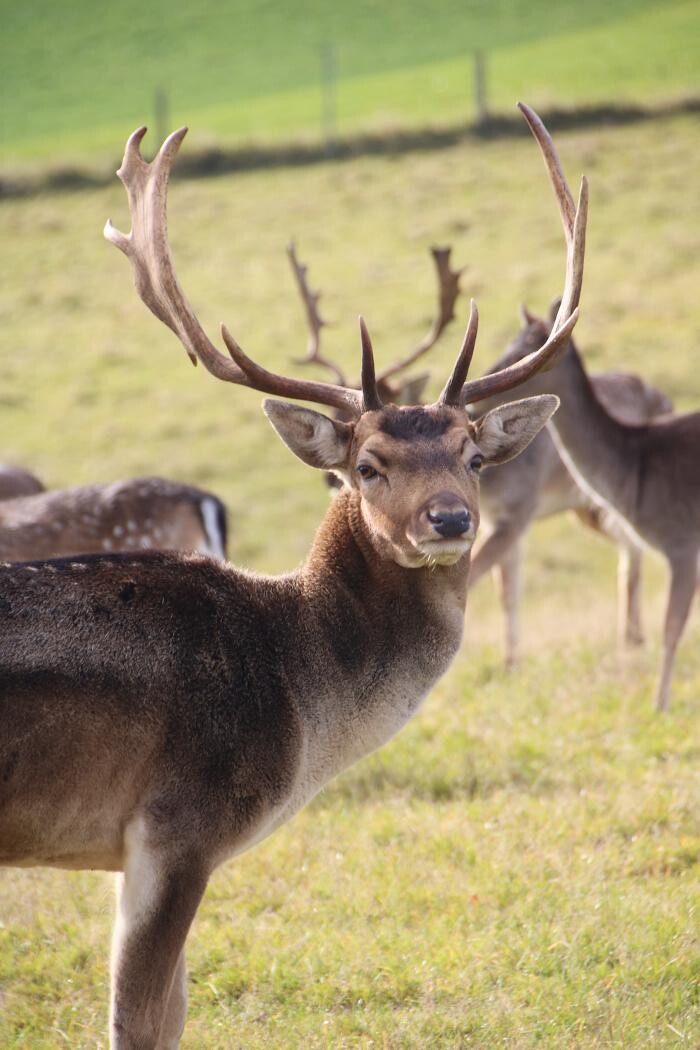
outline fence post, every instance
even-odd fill
[[[321,116],[322,132],[326,145],[327,152],[332,153],[335,147],[336,133],[336,83],[337,75],[334,46],[329,41],[321,45],[321,76],[322,110]]]
[[[476,113],[476,123],[477,127],[483,127],[489,122],[489,116],[487,98],[486,75],[486,64],[483,52],[478,49],[474,51],[474,94]]]

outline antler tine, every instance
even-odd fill
[[[361,337],[362,357],[362,398],[364,411],[380,410],[383,404],[377,388],[373,349],[368,330],[364,318],[360,316],[359,320]]]
[[[217,378],[264,392],[318,403],[342,409],[358,417],[362,410],[362,398],[359,391],[331,384],[293,379],[272,373],[253,362],[226,332],[231,360],[217,350],[205,333],[178,283],[171,257],[167,231],[167,191],[171,167],[188,128],[181,128],[166,139],[155,159],[149,165],[141,155],[139,147],[147,129],[143,126],[133,133],[127,142],[123,162],[117,173],[127,191],[132,228],[129,234],[121,233],[108,219],[103,234],[131,260],[138,294],[151,311],[178,336],[193,362],[200,360],[207,370]]]
[[[478,328],[478,312],[475,301],[470,299],[470,318],[461,349],[451,375],[438,399],[438,404],[452,405],[458,407],[461,403],[461,397],[462,391],[474,352]]]
[[[551,138],[539,116],[527,105],[519,103],[519,107],[540,147],[559,206],[566,242],[566,266],[564,290],[560,307],[549,337],[542,347],[510,366],[465,383],[462,393],[462,403],[475,402],[510,389],[526,381],[537,372],[554,365],[559,352],[568,340],[578,318],[578,306],[582,287],[588,202],[588,186],[586,178],[582,178],[578,203],[575,208],[557,153]]]
[[[431,247],[430,251],[434,262],[438,288],[438,310],[429,330],[423,338],[408,355],[384,369],[378,376],[378,381],[384,381],[410,366],[436,344],[449,324],[455,317],[455,304],[460,292],[459,282],[465,268],[454,270],[450,265],[451,247]]]
[[[349,386],[344,374],[335,363],[321,354],[320,349],[320,337],[321,329],[328,326],[327,322],[321,318],[318,308],[321,292],[312,292],[307,281],[308,266],[300,262],[297,256],[295,243],[291,241],[287,247],[287,253],[301,298],[305,309],[309,331],[307,354],[304,358],[295,359],[296,363],[315,363],[330,370],[339,386]]]
[[[585,231],[588,196],[587,180],[582,177],[578,206],[574,206],[574,201],[566,181],[554,143],[543,122],[536,112],[525,103],[517,103],[539,146],[559,205],[567,248],[567,268],[565,289],[552,331],[557,331],[561,323],[569,317],[578,304],[580,297],[583,273],[583,257],[585,249]],[[582,196],[585,200],[582,216],[581,200]]]

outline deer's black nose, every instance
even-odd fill
[[[470,513],[464,507],[454,511],[442,510],[429,511],[427,516],[433,527],[441,536],[448,538],[460,536],[469,530],[471,521]]]

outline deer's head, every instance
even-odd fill
[[[520,321],[520,329],[508,345],[506,349],[489,370],[488,374],[499,371],[505,367],[515,364],[532,353],[547,340],[553,328],[560,305],[560,299],[555,299],[551,304],[548,317],[542,317],[532,312],[525,304],[521,305],[519,313]],[[572,340],[566,340],[559,352],[549,364],[549,368],[554,367],[565,353]],[[528,385],[528,389],[532,390],[532,380]],[[543,368],[540,372],[548,370]]]
[[[453,564],[470,550],[479,524],[479,475],[483,468],[507,461],[522,451],[555,411],[559,400],[550,394],[502,405],[473,422],[463,404],[464,388],[461,370],[468,366],[476,333],[476,311],[473,307],[472,320],[458,365],[460,372],[456,379],[454,373],[438,401],[432,405],[402,406],[381,403],[373,374],[369,338],[363,326],[363,376],[367,384],[354,421],[343,421],[291,403],[268,399],[263,403],[266,414],[286,445],[308,465],[340,475],[346,485],[359,493],[362,518],[378,552],[406,567]]]

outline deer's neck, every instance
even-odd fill
[[[344,491],[336,498],[318,532],[307,563],[301,572],[301,615],[306,624],[306,639],[297,656],[302,680],[299,684],[314,732],[311,776],[321,782],[388,739],[408,720],[449,665],[459,647],[462,635],[469,559],[465,556],[455,566],[409,570],[379,555],[362,518],[357,493]]]
[[[637,428],[625,426],[613,418],[597,400],[592,385],[576,349],[571,343],[561,364],[541,377],[548,390],[560,396],[561,404],[552,419],[553,438],[563,459],[583,488],[601,498],[627,519],[634,521],[638,482],[637,445]]]

